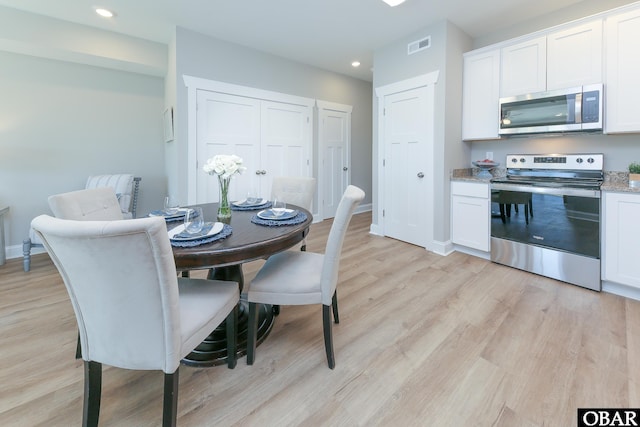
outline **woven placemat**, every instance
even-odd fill
[[[295,217],[285,220],[278,220],[262,219],[256,215],[252,216],[251,221],[252,223],[265,226],[279,226],[294,225],[299,224],[307,220],[307,216],[304,212],[299,212]]]
[[[214,242],[220,240],[224,239],[232,234],[232,228],[229,224],[224,224],[222,230],[218,233],[211,236],[207,236],[200,239],[185,241],[170,240],[171,245],[175,247],[193,247]]]

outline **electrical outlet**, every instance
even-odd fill
[[[493,160],[493,152],[486,152],[486,154],[485,159],[492,160]]]

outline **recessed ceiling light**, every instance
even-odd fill
[[[360,62],[358,61],[354,61],[351,63],[352,67],[358,67],[360,66]]]
[[[404,2],[406,0],[382,0],[390,6],[393,7],[398,5]]]
[[[96,8],[95,10],[97,14],[98,14],[103,17],[110,18],[114,16],[114,13],[109,10],[102,8]]]

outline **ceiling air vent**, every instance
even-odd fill
[[[428,36],[424,38],[413,42],[412,42],[408,44],[408,55],[410,55],[420,51],[428,48],[431,47],[431,38],[432,37]]]

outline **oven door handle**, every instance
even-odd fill
[[[523,185],[498,183],[491,183],[491,190],[517,191],[518,192],[531,193],[546,194],[564,196],[572,196],[592,198],[601,198],[601,190],[594,190],[575,188],[559,187],[547,187]]]

